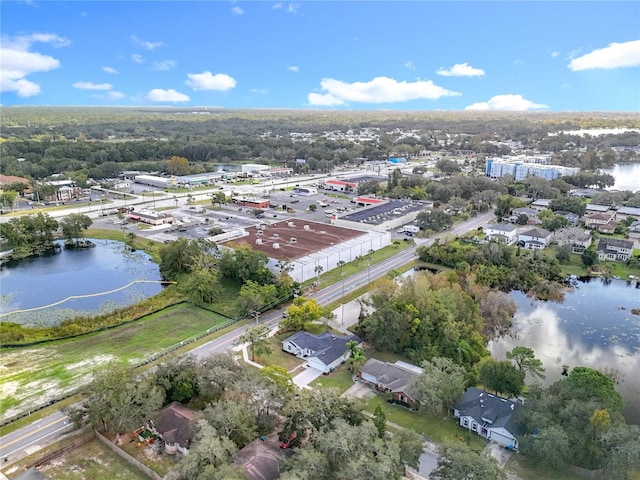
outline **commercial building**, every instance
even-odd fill
[[[516,180],[522,180],[530,176],[536,176],[547,180],[551,180],[565,176],[571,176],[579,173],[580,168],[576,167],[565,167],[557,165],[550,165],[551,156],[504,156],[500,158],[486,158],[485,171],[486,175],[492,178],[499,178],[506,175],[511,175]]]
[[[366,197],[358,197],[356,203],[369,205],[366,207],[341,216],[333,216],[330,220],[331,224],[344,227],[362,230],[367,230],[388,231],[409,223],[413,222],[421,211],[430,210],[433,204],[427,201],[418,201],[399,199],[366,199]]]
[[[270,169],[269,165],[259,164],[243,164],[241,168],[242,173],[249,176],[266,174]]]
[[[163,177],[152,175],[136,175],[133,182],[141,184],[164,189],[177,187],[177,180],[175,176],[167,177]]]

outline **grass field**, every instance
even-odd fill
[[[40,467],[41,471],[50,478],[58,480],[144,480],[149,479],[146,475],[116,455],[97,440],[92,441],[59,457],[47,465]]]
[[[54,342],[38,346],[0,351],[0,418],[7,418],[64,396],[90,380],[92,372],[98,367],[113,359],[134,364],[183,340],[227,321],[225,317],[189,304],[180,304],[126,325],[109,330],[79,337],[74,339]]]

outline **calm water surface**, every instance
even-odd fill
[[[602,169],[602,172],[612,175],[615,179],[615,183],[611,190],[629,190],[635,192],[640,191],[640,163],[635,164],[629,164],[617,165],[610,169]]]
[[[612,280],[608,285],[600,279],[592,279],[588,283],[580,282],[577,288],[567,293],[563,303],[534,301],[518,291],[512,294],[518,308],[512,329],[513,336],[494,340],[488,346],[494,358],[504,359],[507,351],[518,345],[530,347],[542,361],[546,370],[545,384],[550,384],[561,378],[562,366],[584,366],[597,369],[612,375],[617,382],[617,389],[625,399],[624,414],[628,422],[640,424],[640,315],[631,314],[631,308],[640,309],[640,289],[622,280]]]
[[[129,252],[122,242],[103,240],[91,240],[96,244],[95,248],[75,250],[62,250],[53,255],[27,259],[10,266],[4,266],[0,271],[0,314],[49,305],[58,302],[70,296],[93,295],[83,298],[70,300],[55,306],[24,313],[14,313],[0,317],[0,321],[9,321],[31,326],[51,325],[77,314],[95,315],[138,302],[161,291],[163,287],[158,283],[136,283],[119,291],[102,295],[96,294],[122,288],[134,280],[161,281],[158,265],[152,262],[147,254],[141,251]]]

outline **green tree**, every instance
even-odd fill
[[[224,191],[216,191],[218,192],[214,192],[211,196],[211,201],[213,205],[219,204],[217,205],[221,206],[226,205],[227,201],[227,197]]]
[[[195,433],[193,444],[189,450],[189,454],[183,457],[178,465],[177,471],[179,480],[190,480],[204,478],[213,478],[217,470],[223,468],[230,463],[232,456],[237,449],[233,442],[229,439],[224,437],[204,419],[196,420]]]
[[[247,403],[233,399],[223,399],[213,405],[204,409],[203,416],[205,420],[224,438],[229,438],[240,448],[248,443],[257,437],[257,417],[248,407]]]
[[[374,412],[373,417],[373,422],[378,432],[378,436],[381,438],[385,438],[386,434],[386,416],[382,407],[381,403],[378,403]]]
[[[318,206],[315,204],[310,204],[309,207],[308,207],[311,212],[315,212],[317,210]]]
[[[18,195],[15,191],[7,190],[0,193],[0,206],[3,209],[8,207],[12,213],[13,211],[15,202]]]
[[[435,232],[438,232],[447,227],[452,223],[451,217],[442,210],[437,208],[430,211],[421,211],[417,216],[416,221],[419,228],[425,230],[431,230]]]
[[[542,362],[535,357],[534,351],[530,348],[522,346],[516,346],[510,351],[506,353],[506,358],[515,362],[516,365],[521,372],[528,373],[533,377],[543,379],[545,378],[544,371],[545,370],[542,366]]]
[[[257,319],[257,315],[265,309],[269,305],[276,301],[277,295],[276,286],[271,284],[265,285],[261,285],[257,282],[252,280],[248,280],[241,286],[237,299],[238,313],[242,315],[250,315]]]
[[[440,357],[436,357],[431,360],[427,360],[422,363],[423,372],[415,381],[412,388],[420,404],[420,410],[432,413],[443,413],[448,412],[453,405],[464,393],[467,373],[464,367],[456,364],[449,358]]]
[[[477,453],[470,449],[465,444],[452,444],[444,447],[440,449],[440,456],[438,460],[438,466],[431,474],[429,478],[433,480],[506,480],[506,475],[499,467],[496,462],[492,457]]]
[[[61,227],[63,235],[67,241],[77,243],[79,238],[82,236],[83,231],[91,226],[93,222],[87,215],[81,214],[71,214],[62,218],[59,222],[59,226]]]
[[[286,331],[293,331],[304,330],[308,324],[320,319],[325,313],[321,307],[315,299],[310,299],[303,297],[297,297],[290,306],[286,309],[287,317],[280,321],[280,328]]]
[[[289,372],[283,367],[273,365],[275,366],[266,366],[260,370],[260,374],[270,382],[276,386],[281,395],[287,396],[292,394],[296,391],[296,387]]]
[[[587,268],[592,267],[598,263],[598,254],[594,248],[588,248],[582,253],[581,258],[582,262]]]
[[[184,157],[173,156],[167,160],[165,166],[165,170],[171,175],[187,175],[191,173],[188,159]]]
[[[162,388],[165,393],[165,398],[167,402],[175,401],[182,402],[188,402],[198,391],[197,364],[195,358],[191,356],[178,356],[165,361],[158,366],[153,374],[155,378],[154,383]]]
[[[513,365],[508,361],[496,361],[492,359],[488,359],[481,364],[479,370],[479,377],[480,381],[485,387],[500,393],[516,396],[519,395],[524,385],[525,373]]]
[[[180,289],[193,301],[198,304],[212,303],[218,298],[220,287],[219,276],[216,263],[216,258],[212,255],[200,253],[194,258],[190,267],[190,273],[181,280]]]
[[[160,249],[160,272],[163,278],[170,280],[177,280],[181,274],[189,272],[193,264],[195,259],[201,252],[197,243],[180,237],[179,239],[162,246]]]
[[[83,408],[88,415],[89,421],[94,427],[102,426],[108,431],[123,432],[137,427],[143,424],[163,405],[164,397],[164,391],[154,383],[151,377],[145,376],[135,377],[127,364],[112,362],[97,372],[89,389],[90,393],[83,404]]]
[[[255,361],[256,353],[259,357],[262,354],[267,354],[271,353],[268,340],[269,329],[265,324],[247,329],[238,339],[236,343],[239,345],[248,343],[251,356],[251,360]]]
[[[355,374],[359,369],[367,360],[365,355],[364,350],[358,341],[352,340],[346,343],[347,351],[349,355],[348,361],[350,370],[352,374]]]

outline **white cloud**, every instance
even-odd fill
[[[555,58],[559,56],[559,52],[555,51],[554,50],[551,54],[552,57]]]
[[[640,66],[640,40],[636,40],[622,43],[611,43],[606,47],[598,49],[579,57],[572,59],[567,67],[573,71],[578,71],[592,69],[612,69],[624,67],[629,67]]]
[[[118,91],[113,90],[115,91],[109,91],[107,94],[107,98],[111,100],[118,100],[126,97],[127,96],[123,93]]]
[[[287,6],[286,11],[287,13],[292,14],[294,15],[298,13],[300,8],[300,5],[296,3],[294,4],[292,3]]]
[[[41,90],[40,85],[25,78],[32,73],[49,71],[60,67],[60,61],[52,57],[36,52],[30,51],[34,43],[47,43],[53,46],[60,47],[70,45],[69,39],[53,34],[35,33],[13,37],[1,37],[0,42],[0,58],[2,58],[2,67],[0,71],[0,92],[15,92],[18,96],[27,97],[39,94]]]
[[[481,69],[475,68],[471,66],[466,63],[461,64],[456,64],[448,70],[442,67],[436,71],[436,74],[444,76],[459,76],[470,77],[483,76],[485,75],[485,71]]]
[[[113,85],[108,83],[96,84],[92,82],[85,82],[79,81],[72,84],[73,88],[88,90],[111,90],[113,87]]]
[[[327,78],[322,79],[320,89],[325,92],[313,92],[308,95],[308,100],[311,105],[328,106],[342,105],[348,102],[375,103],[389,103],[400,102],[418,99],[428,99],[432,100],[447,96],[457,96],[461,94],[436,85],[431,81],[400,82],[387,77],[376,77],[370,81],[349,83],[338,80]]]
[[[155,42],[147,41],[140,39],[135,35],[132,35],[131,38],[132,42],[139,47],[150,51],[154,50],[159,47],[165,46],[165,42]]]
[[[213,74],[209,71],[205,71],[197,74],[190,73],[187,75],[188,79],[184,83],[195,91],[204,90],[224,91],[235,88],[237,81],[229,75],[223,73]]]
[[[294,65],[287,67],[288,70],[293,72],[297,72],[299,71],[299,67]]]
[[[239,6],[235,6],[231,8],[231,13],[235,15],[240,15],[244,14],[244,10],[240,7]]]
[[[409,61],[404,64],[404,67],[411,70],[415,70],[416,67],[415,66],[412,61]]]
[[[136,63],[144,63],[144,59],[143,59],[142,55],[138,54],[133,54],[132,56],[131,54],[131,59]]]
[[[162,61],[154,61],[152,69],[154,70],[163,71],[167,71],[172,69],[176,67],[177,63],[175,61],[171,60],[164,60]]]
[[[180,93],[173,89],[152,89],[146,94],[146,99],[153,102],[186,102],[190,100],[190,96]]]
[[[111,74],[118,74],[118,71],[114,68],[107,66],[103,67],[102,66],[102,70],[106,73]]]
[[[540,109],[547,109],[548,105],[537,104],[526,99],[521,95],[509,94],[495,96],[486,102],[475,103],[466,107],[465,110],[488,110],[511,111],[522,111]]]

